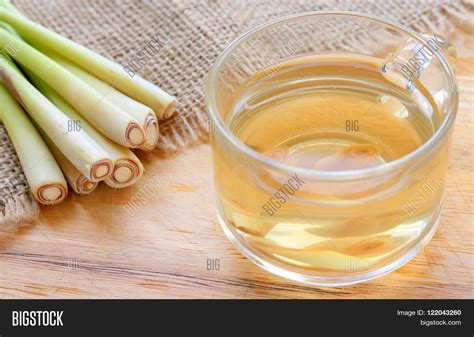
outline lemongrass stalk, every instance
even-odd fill
[[[67,181],[72,188],[77,194],[84,195],[91,193],[98,186],[98,182],[93,182],[89,180],[81,173],[77,170],[74,166],[64,155],[39,126],[35,125],[36,129],[41,133],[43,140],[45,140],[50,150],[60,167]],[[8,25],[0,21],[1,28],[5,29],[11,33],[19,37],[13,29]],[[16,9],[8,0],[4,0],[4,4],[6,2],[11,5],[11,9],[16,10]]]
[[[24,111],[18,104],[8,91],[4,85],[0,83],[0,117],[5,127],[12,142],[21,164],[32,193],[36,200],[42,204],[49,205],[56,204],[62,201],[66,198],[68,190],[66,181],[59,167],[48,148]]]
[[[130,75],[123,67],[116,63],[65,37],[50,30],[7,8],[0,8],[0,20],[5,22],[12,26],[27,42],[34,46],[40,46],[49,48],[60,54],[70,60],[80,65],[90,73],[113,86],[128,96],[133,98],[147,106],[151,107],[160,119],[171,117],[174,113],[176,109],[176,103],[175,98],[158,87],[135,74]]]
[[[82,195],[86,195],[90,193],[95,190],[98,185],[98,182],[93,182],[88,179],[74,167],[74,166],[64,155],[59,149],[44,132],[42,132],[43,138],[46,142],[54,157],[61,168],[65,176],[67,181],[76,194]]]
[[[146,137],[146,142],[138,148],[145,151],[150,151],[157,147],[159,136],[159,123],[153,110],[125,95],[106,83],[96,78],[78,66],[50,50],[46,54],[46,50],[39,50],[59,64],[67,69],[97,90],[105,97],[111,100],[113,104],[120,108],[130,116],[137,119],[144,129]],[[20,39],[22,38],[8,25],[0,21],[0,27],[6,30]]]
[[[20,37],[13,28],[9,25],[5,23],[0,21],[0,28],[4,29],[5,30],[11,34],[19,38],[20,38]]]
[[[143,176],[144,167],[134,153],[129,149],[119,145],[104,136],[82,117],[79,113],[44,82],[36,76],[30,73],[26,73],[30,78],[38,89],[59,109],[72,120],[78,121],[80,126],[94,141],[101,148],[109,155],[113,163],[113,173],[104,181],[109,185],[113,187],[120,188],[130,186]]]
[[[77,65],[54,52],[50,50],[46,50],[41,49],[42,52],[56,62],[90,85],[96,90],[106,97],[112,102],[138,121],[142,126],[145,131],[147,140],[139,149],[147,151],[153,150],[157,145],[159,137],[159,124],[155,113],[152,109],[133,99],[125,95],[105,82],[95,77]]]
[[[18,10],[11,2],[12,1],[6,0],[0,0],[0,6],[10,10],[18,14],[21,14]]]
[[[99,92],[67,70],[22,40],[9,33],[5,29],[0,29],[0,48],[6,48],[11,45],[15,46],[14,52],[8,52],[10,56],[25,69],[27,69],[42,79],[52,88],[57,92],[98,129],[107,136],[119,144],[130,147],[140,147],[146,140],[145,132],[140,124],[136,119],[131,117],[121,109],[117,107]]]
[[[71,124],[71,119],[63,113],[53,104],[47,99],[32,85],[6,56],[0,57],[0,78],[11,93],[30,116],[46,133],[73,165],[86,177],[92,181],[98,181],[106,179],[112,172],[113,166],[111,159],[83,130],[76,130],[72,132],[68,129]]]

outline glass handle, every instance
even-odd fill
[[[422,34],[422,36],[426,41],[435,40],[440,44],[440,49],[442,53],[445,57],[449,63],[453,70],[455,70],[457,62],[457,51],[454,45],[447,40],[447,39],[442,36],[435,34],[434,35]]]
[[[455,47],[447,39],[436,34],[432,35],[422,34],[422,38],[426,41],[422,43],[411,38],[394,53],[390,53],[388,58],[381,68],[381,72],[384,77],[393,83],[409,90],[413,90],[413,77],[419,78],[426,70],[436,53],[441,52],[446,58],[454,71],[457,61],[457,53]]]

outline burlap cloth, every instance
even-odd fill
[[[449,37],[456,31],[472,31],[472,4],[461,1],[374,1],[302,0],[298,1],[282,0],[239,0],[235,1],[203,0],[113,0],[14,0],[14,4],[25,14],[34,20],[122,64],[127,64],[147,43],[151,38],[157,38],[163,45],[162,50],[138,73],[178,97],[178,115],[161,123],[162,135],[158,151],[171,153],[190,145],[207,141],[207,120],[204,102],[204,85],[208,70],[219,53],[231,40],[250,28],[273,18],[299,12],[319,10],[349,10],[369,13],[392,18],[420,32],[438,33]],[[15,153],[4,128],[0,123],[0,222],[3,226],[19,224],[35,217],[39,209],[32,197]]]

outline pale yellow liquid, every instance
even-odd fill
[[[226,122],[237,137],[245,144],[268,157],[289,165],[307,170],[339,171],[359,170],[388,163],[413,152],[429,139],[440,125],[442,119],[430,95],[420,84],[411,92],[390,82],[380,72],[381,60],[360,55],[337,55],[299,57],[258,73],[240,86],[229,101]],[[292,174],[265,170],[256,163],[230,154],[218,145],[215,149],[215,161],[220,207],[234,234],[257,255],[263,256],[279,264],[329,275],[342,272],[357,272],[370,269],[398,257],[409,249],[436,217],[442,192],[439,182],[444,176],[443,167],[437,164],[445,157],[444,151],[407,179],[403,172],[375,176],[366,179],[341,182],[330,182],[300,175],[303,185],[278,208],[272,208],[270,213],[263,207],[280,187],[291,178]],[[429,193],[424,193],[424,202],[415,207],[407,202],[426,182],[433,173],[436,179]]]

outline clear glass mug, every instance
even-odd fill
[[[206,101],[209,114],[215,173],[218,218],[226,234],[236,247],[253,262],[274,274],[308,284],[337,286],[362,282],[392,271],[408,262],[429,242],[439,224],[450,141],[458,103],[457,89],[451,65],[457,60],[455,50],[448,42],[437,36],[420,35],[394,22],[365,14],[345,12],[310,12],[278,19],[252,29],[231,43],[218,58],[209,74],[206,90]]]

